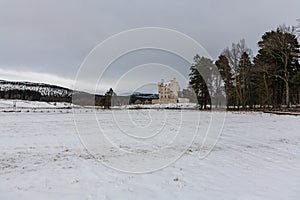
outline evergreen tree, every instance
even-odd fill
[[[194,64],[191,66],[189,75],[190,81],[189,83],[192,88],[194,91],[198,101],[199,107],[201,109],[211,109],[211,101],[210,91],[212,91],[212,69],[213,63],[210,59],[196,55],[194,58]],[[210,105],[209,107],[206,106]]]
[[[294,76],[299,70],[299,65],[298,60],[296,56],[299,52],[299,44],[296,37],[294,33],[294,29],[289,27],[284,26],[280,26],[274,31],[266,32],[262,37],[261,41],[257,42],[260,48],[255,60],[256,67],[261,67],[261,71],[264,77],[267,77],[272,82],[273,104],[278,104],[285,103],[289,108],[290,104],[290,89],[292,76]]]
[[[243,109],[246,109],[246,105],[248,105],[248,103],[250,95],[250,88],[249,77],[252,64],[249,57],[248,53],[244,52],[241,56],[239,63],[239,68],[238,66],[239,71],[237,81],[238,79],[236,87],[238,87],[239,97],[240,99],[239,101],[241,102]]]
[[[220,55],[218,59],[215,63],[224,82],[225,86],[226,97],[227,103],[227,108],[228,110],[230,105],[234,105],[234,92],[233,79],[233,75],[230,67],[229,62],[226,56],[222,55]]]
[[[112,106],[113,99],[114,95],[115,97],[116,95],[111,87],[105,94],[104,99],[104,108],[110,109],[111,105]]]

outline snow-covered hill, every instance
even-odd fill
[[[19,90],[28,90],[37,92],[41,93],[42,96],[61,97],[70,97],[72,94],[72,90],[63,87],[47,84],[42,83],[22,82],[16,82],[10,81],[0,80],[0,91]]]

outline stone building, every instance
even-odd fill
[[[169,83],[165,83],[163,79],[158,83],[158,89],[159,99],[155,100],[152,100],[152,103],[155,104],[163,104],[174,103],[178,103],[179,101],[178,94],[180,90],[180,87],[177,81],[176,82],[176,78],[173,78]]]

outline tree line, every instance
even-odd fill
[[[0,91],[0,98],[3,99],[18,99],[27,100],[36,101],[40,101],[42,96],[40,92],[28,90],[24,90],[12,89],[13,90],[4,91]]]
[[[226,103],[227,109],[245,109],[289,108],[293,105],[300,105],[300,67],[299,63],[300,53],[300,48],[297,36],[297,28],[282,25],[273,30],[269,31],[263,34],[260,41],[257,43],[259,48],[257,55],[253,56],[250,48],[248,48],[244,39],[223,50],[215,62],[210,59],[196,55],[194,58],[194,62],[190,69],[189,80],[191,88],[193,89],[197,98],[200,109],[210,109],[213,101],[215,106],[217,100],[226,96]],[[218,89],[223,88],[224,94]]]

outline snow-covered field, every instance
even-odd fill
[[[14,103],[16,105],[16,109],[18,110],[27,109],[56,109],[67,108],[72,106],[72,104],[64,102],[47,102],[35,101],[17,100],[12,100],[0,99],[0,111],[9,110],[13,110]]]
[[[178,108],[189,109],[193,109],[197,108],[197,105],[194,103],[181,103],[173,104],[169,103],[171,104],[144,104],[132,105],[116,106],[111,108],[129,109],[141,108],[150,109],[168,108]]]
[[[111,168],[123,160],[122,153],[110,152],[103,152],[101,159],[97,160],[86,151],[77,133],[72,112],[31,112],[9,113],[0,112],[0,199],[119,199],[234,199],[239,200],[274,199],[300,199],[300,117],[290,116],[280,116],[258,113],[227,113],[223,132],[217,144],[211,153],[205,159],[199,159],[201,137],[197,138],[192,145],[177,162],[154,172],[143,174],[125,173]],[[183,113],[187,116],[182,134],[189,136],[189,127],[193,127],[195,119],[192,115],[200,113],[200,133],[208,127],[211,116],[210,112],[167,110],[120,110],[110,111],[100,110],[95,113],[90,110],[78,109],[74,111],[77,125],[85,128],[87,133],[94,128],[88,129],[90,116],[95,116],[99,123],[99,128],[114,139],[113,143],[118,147],[139,152],[136,158],[132,157],[132,168],[136,164],[141,165],[141,155],[154,146],[160,148],[173,138],[172,134],[180,123],[175,118]],[[160,135],[164,142],[152,140],[151,144],[129,142],[121,137],[115,137],[118,133],[112,120],[116,120],[126,133],[142,137],[147,136],[152,131],[139,133],[138,129],[147,127],[151,130],[162,125],[162,119],[167,117]],[[182,152],[188,141],[184,139],[170,150],[162,151],[158,154],[163,164],[175,151]],[[145,155],[145,168],[151,163]],[[130,126],[130,122],[135,122],[135,126]],[[131,121],[126,121],[128,114]],[[145,151],[138,151],[144,147]],[[122,171],[122,163],[119,163]]]

